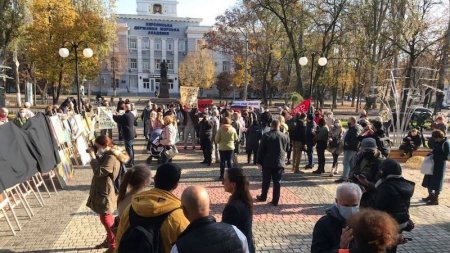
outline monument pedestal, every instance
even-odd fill
[[[161,78],[160,89],[159,98],[169,98],[169,86],[167,77],[163,77]]]

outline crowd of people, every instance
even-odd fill
[[[303,173],[314,168],[317,159],[317,168],[312,173],[331,177],[342,174],[335,182],[339,183],[333,205],[315,225],[311,249],[312,253],[339,252],[380,252],[395,253],[398,245],[406,243],[409,239],[402,236],[402,232],[412,230],[415,226],[409,215],[410,202],[416,185],[402,177],[402,168],[398,162],[387,158],[389,154],[389,130],[379,117],[370,120],[365,110],[359,117],[348,117],[346,126],[330,112],[323,113],[319,108],[314,114],[300,113],[293,115],[287,106],[272,113],[263,109],[246,108],[232,109],[213,105],[200,111],[179,104],[159,105],[149,102],[140,114],[129,100],[119,99],[113,118],[117,123],[119,139],[124,145],[124,150],[112,142],[112,130],[103,130],[95,140],[95,148],[91,149],[93,177],[87,206],[98,214],[107,234],[105,239],[97,248],[108,248],[108,252],[140,252],[152,250],[162,252],[255,252],[252,228],[254,201],[266,202],[271,180],[274,186],[270,205],[278,206],[281,192],[281,179],[288,165],[292,165],[292,173]],[[178,152],[177,144],[186,150],[191,146],[194,151],[198,144],[203,153],[203,164],[210,166],[215,163],[219,163],[218,180],[222,181],[225,192],[231,194],[222,214],[222,221],[218,223],[210,213],[210,202],[207,190],[198,186],[190,186],[184,189],[180,199],[172,193],[179,187],[182,167],[171,162]],[[446,164],[450,151],[450,145],[447,141],[445,119],[439,115],[432,125],[432,135],[428,143],[433,161],[433,174],[424,176],[422,186],[427,188],[429,195],[422,200],[428,205],[437,205],[444,179]],[[145,164],[136,165],[134,157],[134,144],[139,117],[143,123],[148,155],[153,156],[154,149],[158,151],[158,167],[154,176]],[[254,198],[249,192],[249,182],[239,165],[237,157],[243,147],[245,151],[247,163],[259,166],[262,176],[261,194]],[[423,143],[423,137],[417,129],[411,129],[399,149],[402,155],[410,157]],[[68,97],[61,106],[48,106],[45,115],[78,113],[76,100]],[[33,115],[28,103],[18,111],[14,121],[20,128]],[[8,110],[0,107],[0,125],[8,122]],[[116,106],[113,100],[100,99],[97,105],[107,107]],[[325,151],[332,155],[332,166],[327,172]],[[339,155],[343,155],[343,172],[338,171]],[[123,175],[120,170],[124,165],[128,168]],[[301,168],[303,152],[307,156]],[[83,103],[83,111],[90,107]],[[117,209],[118,216],[113,216]]]

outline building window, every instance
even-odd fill
[[[149,60],[145,59],[142,61],[142,66],[143,70],[148,70],[150,68],[149,65]]]
[[[171,60],[166,60],[166,65],[168,69],[169,70],[173,70],[173,61]]]
[[[143,49],[149,49],[150,47],[150,41],[148,40],[144,40],[143,43]]]
[[[168,81],[170,89],[173,89],[174,88],[173,79],[169,79]]]
[[[155,41],[155,50],[157,51],[161,51],[161,41]]]
[[[130,75],[129,78],[129,84],[130,86],[128,87],[136,87],[137,89],[138,83],[138,76],[136,75]]]
[[[223,61],[222,65],[223,63],[223,70],[224,72],[228,72],[229,70],[229,62],[227,61]]]
[[[179,43],[179,50],[180,52],[184,52],[186,49],[185,41],[184,40],[180,40]]]
[[[153,14],[162,14],[162,8],[161,4],[154,4],[153,7]]]
[[[143,88],[146,89],[150,89],[150,83],[148,78],[144,78],[143,81]]]
[[[173,51],[173,41],[167,41],[167,51]]]
[[[137,47],[137,40],[135,39],[129,39],[129,48],[132,49],[136,49]]]
[[[132,59],[134,58],[130,59],[130,68],[133,69],[137,69],[137,59]]]
[[[161,60],[162,59],[155,59],[155,65],[157,70],[160,70]]]

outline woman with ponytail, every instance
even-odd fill
[[[123,212],[131,202],[131,200],[133,195],[142,191],[150,185],[151,181],[151,171],[147,166],[143,165],[137,165],[127,171],[124,176],[121,183],[118,195],[117,201],[118,205],[117,209],[119,214],[118,217],[120,217]]]
[[[247,238],[249,252],[254,253],[255,249],[253,241],[252,231],[253,201],[249,189],[249,182],[244,174],[242,169],[238,168],[232,168],[225,171],[223,182],[225,191],[231,193],[229,200],[224,209],[222,215],[222,222],[236,226]]]

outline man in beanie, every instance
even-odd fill
[[[317,124],[314,121],[314,117],[312,114],[308,114],[307,117],[306,129],[305,138],[305,143],[307,148],[306,151],[308,159],[308,163],[305,167],[305,169],[312,169],[314,165],[313,160],[313,149],[315,145],[315,141],[314,140],[316,133],[317,128]]]
[[[126,231],[130,226],[130,216],[133,216],[133,220],[149,223],[152,216],[156,221],[160,215],[169,214],[162,223],[160,230],[160,241],[164,253],[169,253],[172,246],[176,241],[179,235],[185,230],[189,223],[183,212],[180,199],[172,193],[178,187],[178,183],[181,175],[181,169],[177,164],[167,163],[158,167],[154,180],[155,188],[133,195],[130,207],[126,208],[121,217],[116,237],[117,248],[120,250],[121,239]],[[134,226],[146,224],[131,224]]]
[[[410,201],[414,193],[415,183],[407,180],[402,177],[402,169],[400,165],[396,160],[388,159],[381,163],[380,167],[381,173],[381,177],[373,186],[376,190],[374,201],[373,205],[371,207],[378,210],[386,212],[392,216],[398,223],[401,231],[411,231],[414,226],[410,219],[409,211],[410,205]],[[388,253],[393,253],[397,252],[396,246],[395,248],[389,250]]]
[[[376,183],[381,176],[381,172],[379,168],[382,161],[380,152],[378,151],[377,146],[375,139],[371,138],[366,138],[361,142],[360,151],[361,151],[355,158],[355,162],[350,172],[350,181],[359,184],[363,187],[365,191],[362,198],[361,203],[361,207],[369,207],[373,203],[374,195],[374,188],[370,186]]]
[[[343,174],[341,178],[335,181],[337,183],[341,183],[347,181],[349,176],[350,171],[352,162],[356,155],[358,151],[359,141],[358,137],[360,134],[361,130],[360,126],[356,122],[356,117],[350,117],[348,121],[348,126],[349,128],[345,134],[344,141],[344,147],[343,170]]]

